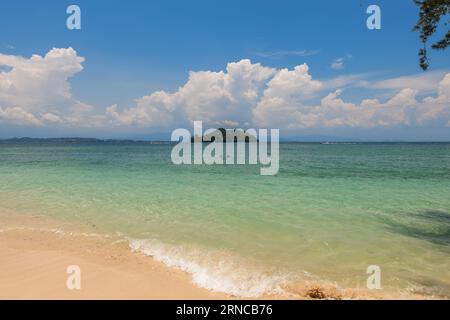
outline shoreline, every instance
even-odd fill
[[[210,291],[194,284],[191,275],[178,269],[170,267],[148,256],[131,250],[128,241],[120,237],[98,233],[95,226],[71,223],[39,215],[26,215],[0,208],[0,273],[0,300],[23,299],[58,299],[67,300],[88,299],[114,300],[118,299],[155,300],[225,300],[242,298],[223,293]],[[434,299],[430,297],[398,292],[375,292],[364,289],[340,289],[335,286],[321,283],[303,283],[290,285],[285,288],[285,294],[277,295],[266,295],[255,299],[338,299]],[[81,271],[81,290],[69,290],[66,285],[68,277],[67,268],[73,265],[79,266]]]
[[[159,300],[172,299],[178,300],[187,299],[211,299],[231,299],[224,294],[212,292],[195,286],[191,281],[189,275],[181,271],[173,269],[145,256],[132,252],[125,241],[94,233],[87,226],[81,226],[82,230],[62,232],[55,222],[43,217],[19,217],[15,223],[12,217],[4,217],[1,210],[2,218],[0,224],[0,299],[8,300],[17,299],[41,299],[45,300],[58,299],[66,300],[89,299],[114,300],[118,299],[133,300],[155,299]],[[66,284],[68,277],[67,268],[72,265],[80,266],[81,273],[81,290],[69,290]]]

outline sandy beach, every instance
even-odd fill
[[[222,293],[214,292],[196,286],[188,273],[172,268],[139,253],[132,252],[127,241],[98,232],[95,225],[88,225],[64,222],[59,220],[37,215],[24,215],[10,210],[0,209],[0,300],[20,299],[67,300],[87,299],[164,300],[168,299],[179,300],[191,299],[195,300],[234,299],[239,298]],[[264,299],[423,299],[423,296],[404,293],[374,292],[362,289],[339,289],[335,286],[315,283],[303,283],[296,285],[285,287],[285,294],[259,297]],[[81,290],[70,290],[67,286],[68,273],[67,268],[74,265],[81,268]]]
[[[42,217],[12,217],[3,210],[0,225],[0,299],[227,299],[227,295],[211,292],[197,287],[192,283],[188,274],[167,267],[160,263],[142,255],[130,252],[127,243],[95,234],[93,228],[84,226],[77,232],[62,232],[56,222]],[[78,265],[81,270],[81,290],[69,290],[65,284],[69,276],[66,272],[69,265]]]

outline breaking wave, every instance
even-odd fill
[[[146,239],[129,239],[130,248],[135,252],[139,252],[167,265],[181,270],[190,274],[194,283],[198,286],[212,291],[225,293],[230,295],[247,298],[254,298],[270,294],[283,294],[282,285],[288,281],[289,276],[286,274],[280,274],[269,272],[256,264],[222,251],[201,249],[195,247],[168,245],[158,240]]]

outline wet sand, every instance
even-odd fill
[[[0,299],[228,299],[227,295],[211,292],[197,287],[192,283],[188,274],[168,267],[145,256],[131,252],[126,242],[97,235],[87,228],[80,232],[64,232],[51,221],[47,219],[22,217],[14,219],[2,215],[0,226]],[[69,290],[66,284],[68,277],[67,268],[72,265],[80,266],[81,273],[81,290]]]
[[[183,271],[171,268],[146,256],[131,251],[128,242],[122,238],[104,234],[97,231],[95,226],[70,223],[42,216],[19,214],[10,210],[0,209],[0,299],[166,299],[182,300],[187,299],[237,299],[223,293],[213,292],[197,287],[191,280],[191,276]],[[312,283],[291,284],[285,288],[286,294],[279,296],[266,296],[260,298],[267,299],[420,299],[425,297],[416,295],[359,289],[340,289],[331,285]],[[67,272],[68,266],[79,266],[81,290],[70,290],[67,285],[67,281],[70,276]]]

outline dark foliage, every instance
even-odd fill
[[[419,32],[423,47],[419,51],[419,55],[420,65],[423,70],[427,70],[429,66],[427,43],[430,37],[435,34],[442,18],[450,14],[450,0],[413,0],[420,9],[419,18],[413,30]],[[443,38],[432,45],[432,49],[443,50],[449,46],[450,42],[450,30],[448,30]],[[444,24],[446,28],[449,21],[445,21]]]

